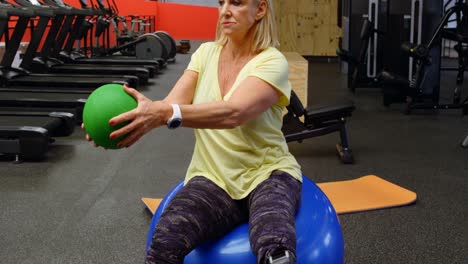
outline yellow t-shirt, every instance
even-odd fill
[[[288,79],[288,64],[283,55],[276,48],[268,48],[249,61],[239,73],[230,91],[222,99],[218,82],[218,62],[222,46],[214,42],[209,42],[201,45],[193,55],[187,69],[198,73],[198,80],[192,104],[228,100],[241,81],[250,76],[255,76],[267,82],[279,91],[281,95],[279,101],[256,118],[233,129],[195,129],[196,142],[193,155],[186,176],[185,183],[195,176],[204,176],[226,191],[234,199],[241,199],[245,197],[260,183],[269,177],[273,171],[280,170],[288,173],[302,182],[302,176],[299,164],[289,151],[283,134],[281,130],[282,124],[283,108],[288,105],[291,89]]]

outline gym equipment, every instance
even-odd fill
[[[190,51],[191,47],[190,40],[180,40],[180,44],[176,46],[176,52],[179,53],[186,54]]]
[[[318,186],[306,177],[303,177],[302,201],[296,217],[297,243],[297,264],[320,263],[344,263],[344,243],[340,223],[333,207],[326,196],[318,187]],[[256,258],[251,250],[248,234],[248,224],[246,223],[239,226],[220,239],[200,246],[186,256],[184,263],[196,264],[209,263],[237,264],[240,263],[256,263]],[[168,205],[170,201],[183,186],[183,182],[179,182],[166,196],[162,201],[155,214],[152,220],[147,237],[146,250],[150,246],[154,229],[163,211]]]
[[[75,123],[74,117],[71,113],[53,112],[32,112],[26,111],[20,112],[6,111],[0,110],[0,153],[7,155],[15,155],[15,162],[19,163],[24,159],[32,159],[34,160],[43,158],[48,149],[50,144],[53,142],[55,137],[62,137],[71,135],[74,131]]]
[[[407,55],[400,47],[402,43],[409,42],[411,38],[414,38],[415,33],[423,29],[422,25],[418,25],[417,20],[423,17],[427,18],[427,14],[419,14],[420,10],[416,5],[420,2],[410,1],[392,0],[388,5],[389,10],[388,12],[386,33],[384,37],[384,46],[385,52],[383,56],[385,62],[384,69],[380,69],[382,70],[394,72],[407,79],[409,78],[409,60],[407,59]],[[387,103],[387,96],[384,95],[384,105],[389,105],[391,100]],[[394,101],[398,101],[400,100],[397,95],[394,97],[389,97]],[[383,93],[388,93],[383,84]],[[425,25],[424,30],[429,30]],[[399,33],[395,33],[397,29]]]
[[[0,111],[21,112],[67,112],[73,114],[77,123],[81,123],[82,110],[86,99],[90,92],[90,88],[79,91],[74,91],[68,87],[56,87],[44,89],[38,89],[38,87],[14,87],[10,86],[6,88],[0,88]],[[25,8],[17,7],[1,2],[0,5],[2,6],[0,19],[0,23],[5,26],[8,22],[9,15],[20,16],[34,16],[34,12]],[[3,25],[0,29],[0,36],[3,36],[6,29]],[[5,56],[12,56],[8,52]],[[31,45],[35,45],[33,42]]]
[[[138,77],[139,83],[146,84],[151,74],[148,69],[141,67],[118,65],[104,65],[82,64],[78,65],[74,64],[67,64],[62,61],[56,59],[54,60],[48,57],[53,44],[65,16],[71,16],[74,9],[63,6],[46,6],[36,1],[26,0],[14,0],[22,6],[34,9],[40,9],[53,10],[54,17],[41,17],[37,25],[34,30],[34,37],[22,59],[21,68],[28,69],[36,73],[49,73],[72,74],[101,74],[105,76],[110,75],[118,78],[124,75],[133,75]],[[44,57],[36,57],[39,43],[44,35],[46,35],[46,27],[50,20],[52,20],[51,29],[47,33],[43,46],[44,52],[39,54]]]
[[[92,75],[69,75],[47,74],[32,74],[26,69],[12,67],[13,61],[20,45],[21,40],[32,17],[39,16],[38,26],[47,27],[47,22],[54,14],[52,9],[39,8],[27,9],[9,3],[4,0],[0,0],[3,9],[7,10],[8,16],[18,16],[18,19],[8,43],[6,47],[5,54],[1,62],[0,75],[0,82],[2,86],[37,86],[56,87],[60,86],[65,88],[70,87],[74,88],[79,87],[97,87],[103,84],[114,82],[127,83],[133,87],[138,87],[138,77],[129,75],[116,77],[107,77]],[[34,32],[25,54],[33,54],[40,43],[42,36]]]
[[[175,62],[175,58],[177,51],[177,49],[175,41],[170,35],[170,34],[164,31],[157,31],[153,34],[155,34],[160,37],[163,42],[167,52],[167,57],[163,58],[168,62],[173,63]]]
[[[117,44],[120,45],[124,44],[129,41],[136,39],[137,37],[146,33],[153,32],[152,28],[154,28],[155,20],[154,16],[147,17],[143,17],[135,15],[120,16],[118,7],[115,1],[116,0],[112,0],[112,3],[108,0],[107,1],[108,8],[107,9],[109,14],[107,18],[110,22],[113,28],[114,32],[116,36]],[[134,55],[134,50],[122,51],[121,54],[124,55]],[[127,17],[130,17],[130,26],[127,25]],[[109,37],[110,30],[106,29],[107,37]],[[122,25],[122,30],[119,29],[119,25]],[[101,2],[102,6],[105,3]],[[109,41],[106,42],[109,44]]]
[[[324,192],[332,204],[337,214],[343,214],[398,207],[414,203],[417,199],[417,194],[413,192],[374,175],[368,175],[356,179],[334,182],[317,183],[318,187]],[[162,199],[148,198],[142,198],[142,200],[153,215],[162,201]]]
[[[301,142],[305,139],[323,135],[335,132],[339,132],[341,141],[336,146],[341,161],[346,164],[350,164],[354,162],[354,158],[349,143],[346,126],[346,118],[351,116],[355,108],[354,103],[349,101],[334,105],[326,105],[304,108],[300,100],[294,91],[291,91],[290,104],[287,108],[287,113],[283,118],[283,125],[282,130],[285,136],[287,142],[297,141]],[[301,121],[302,116],[305,121]]]
[[[382,70],[384,49],[383,40],[383,36],[379,30],[386,28],[386,22],[388,14],[387,7],[388,1],[372,0],[343,0],[342,9],[342,19],[343,37],[338,50],[338,54],[342,59],[342,71],[348,74],[348,88],[354,92],[357,87],[377,87],[375,79],[378,73]],[[352,59],[348,60],[351,54],[360,54],[352,57],[359,58],[359,61]],[[363,32],[361,26],[362,22],[370,24],[365,24],[367,32]]]
[[[391,63],[389,61],[379,77],[379,81],[383,84],[383,100],[385,107],[394,102],[407,102],[403,113],[408,114],[414,109],[422,107],[415,105],[429,99],[431,107],[426,109],[434,109],[439,100],[440,82],[441,50],[441,42],[440,33],[446,22],[439,23],[443,10],[442,8],[443,4],[441,0],[412,0],[411,3],[406,2],[392,1],[392,5],[396,5],[389,11],[395,11],[400,18],[400,22],[393,26],[397,26],[403,24],[409,26],[409,34],[399,38],[400,50],[400,54],[404,54],[408,60]],[[388,54],[395,60],[399,60],[402,55],[394,54]],[[399,32],[393,29],[389,29],[388,32]],[[389,35],[387,39],[391,41],[390,37],[394,37]],[[403,30],[406,34],[408,30]],[[398,21],[395,17],[394,22]]]
[[[88,94],[74,94],[58,93],[36,92],[24,92],[0,91],[0,111],[14,111],[21,112],[28,111],[51,112],[65,112],[73,114],[77,124],[82,124],[82,113]]]
[[[3,155],[13,155],[15,158],[15,162],[19,163],[24,159],[39,159],[43,158],[54,138],[72,134],[75,122],[75,116],[67,112],[79,113],[84,105],[83,101],[74,96],[64,100],[63,99],[55,100],[51,97],[47,98],[28,98],[32,94],[20,93],[13,93],[10,91],[1,91],[0,96],[0,153]],[[0,3],[2,7],[0,10],[0,36],[3,36],[8,20],[10,9],[2,3]],[[33,12],[22,9],[17,9],[10,13],[13,15],[33,15]]]
[[[150,77],[153,77],[160,67],[157,60],[138,60],[134,58],[90,58],[85,54],[81,53],[79,41],[87,35],[95,23],[85,18],[104,14],[101,11],[88,8],[88,2],[85,0],[80,0],[82,8],[75,8],[65,4],[60,0],[40,0],[51,7],[58,7],[70,9],[70,15],[66,16],[54,43],[46,46],[50,48],[43,48],[40,58],[57,59],[67,63],[80,64],[94,64],[106,67],[102,65],[122,65],[126,66],[133,65],[140,67],[143,67],[149,71]],[[74,45],[77,41],[78,46],[77,50],[74,49]]]
[[[419,43],[429,41],[430,35],[436,27],[435,23],[441,16],[442,0],[413,0],[409,1],[405,0],[345,0],[342,5],[344,37],[341,46],[341,50],[347,51],[351,54],[359,54],[366,58],[358,61],[353,60],[342,65],[343,71],[348,72],[348,87],[354,92],[357,87],[383,87],[383,102],[386,107],[394,102],[400,102],[405,100],[406,85],[398,80],[411,79],[417,67],[411,57],[407,60],[401,58],[406,56],[406,52],[400,49],[401,43],[408,42]],[[438,99],[440,75],[440,44],[435,42],[430,52],[432,59],[432,65],[427,67],[428,74],[421,86],[422,93],[426,96]],[[363,38],[363,34],[359,37],[357,25],[363,20],[368,20],[373,26],[368,38]],[[390,73],[396,77],[388,79]],[[367,45],[367,50],[363,47]],[[361,52],[365,50],[365,55]],[[354,67],[358,67],[357,71]]]
[[[112,48],[105,52],[108,55],[113,54],[122,49],[125,49],[133,45],[135,50],[135,55],[137,59],[155,59],[159,62],[161,67],[164,68],[167,66],[166,60],[168,57],[167,51],[163,41],[159,36],[151,33],[147,33],[138,37],[136,40],[127,43],[123,45]]]
[[[28,91],[20,90],[16,90],[9,88],[1,88],[0,95],[0,111],[14,111],[21,112],[28,111],[51,112],[71,112],[76,118],[77,122],[81,122],[82,111],[87,94],[81,93],[72,94],[56,92],[52,93],[43,91],[37,89]],[[8,8],[3,9],[2,7],[0,14],[0,24],[6,26],[0,26],[0,36],[3,36],[8,20]],[[33,15],[32,10],[30,15]],[[12,12],[18,15],[19,13]],[[0,4],[3,7],[3,3]]]
[[[355,92],[357,86],[362,83],[362,72],[363,68],[362,66],[366,64],[365,60],[368,54],[367,53],[370,41],[370,36],[375,30],[370,20],[366,18],[363,21],[361,30],[360,35],[360,40],[359,55],[356,57],[351,51],[340,48],[338,48],[336,52],[339,58],[343,61],[347,63],[348,67],[348,88],[353,92]],[[373,82],[368,80],[367,82]]]
[[[142,59],[146,60],[151,59],[157,60],[160,68],[164,68],[167,66],[168,52],[163,40],[158,35],[151,33],[144,34],[138,37],[134,40],[121,45],[110,48],[98,47],[98,41],[99,37],[109,25],[108,21],[104,19],[103,15],[114,16],[113,9],[107,8],[102,0],[96,0],[102,15],[98,19],[98,27],[95,34],[96,42],[96,47],[93,48],[93,52],[94,56],[100,57],[104,56],[107,57],[112,55],[113,58],[138,59]],[[130,49],[135,51],[134,57],[128,57],[120,55],[113,55],[120,52],[128,53]],[[80,0],[83,6],[87,2],[84,0]]]
[[[453,94],[453,104],[459,104],[462,102],[463,108],[463,114],[468,115],[468,96],[462,101],[462,89],[464,78],[464,73],[467,66],[468,52],[468,4],[466,0],[457,0],[455,1],[451,0],[447,2],[445,6],[447,6],[454,1],[453,7],[447,9],[444,18],[447,17],[447,23],[449,23],[449,15],[455,14],[456,28],[444,28],[441,33],[441,37],[458,43],[453,47],[458,54],[458,67],[454,69],[444,68],[441,70],[453,70],[457,71],[456,85]]]
[[[114,139],[110,139],[109,136],[112,132],[126,125],[125,123],[114,126],[109,126],[109,120],[118,115],[131,110],[137,107],[137,102],[132,96],[126,93],[122,85],[114,84],[107,84],[96,89],[88,98],[83,111],[83,120],[86,131],[97,145],[109,149],[115,149],[119,148],[117,145],[125,136]]]

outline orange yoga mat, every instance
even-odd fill
[[[342,214],[388,208],[412,204],[416,201],[417,197],[416,193],[394,184],[374,175],[368,175],[357,179],[344,181],[323,183],[317,184],[328,197],[338,214]],[[149,210],[154,214],[158,207],[162,199],[146,198],[142,198],[142,200]]]

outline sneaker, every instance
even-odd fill
[[[293,264],[295,263],[295,259],[293,255],[289,250],[285,250],[283,251],[279,251],[274,253],[270,256],[268,258],[268,263],[271,264]]]

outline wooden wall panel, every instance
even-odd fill
[[[336,56],[336,49],[338,46],[338,40],[341,32],[337,26],[337,0],[273,0],[281,47],[281,51],[290,52],[297,52],[302,55],[325,56]]]
[[[297,36],[297,17],[293,14],[289,14],[281,17],[281,23],[279,27],[280,34],[279,39],[280,37],[280,50],[283,51],[296,51],[297,49],[297,43],[299,40]]]

